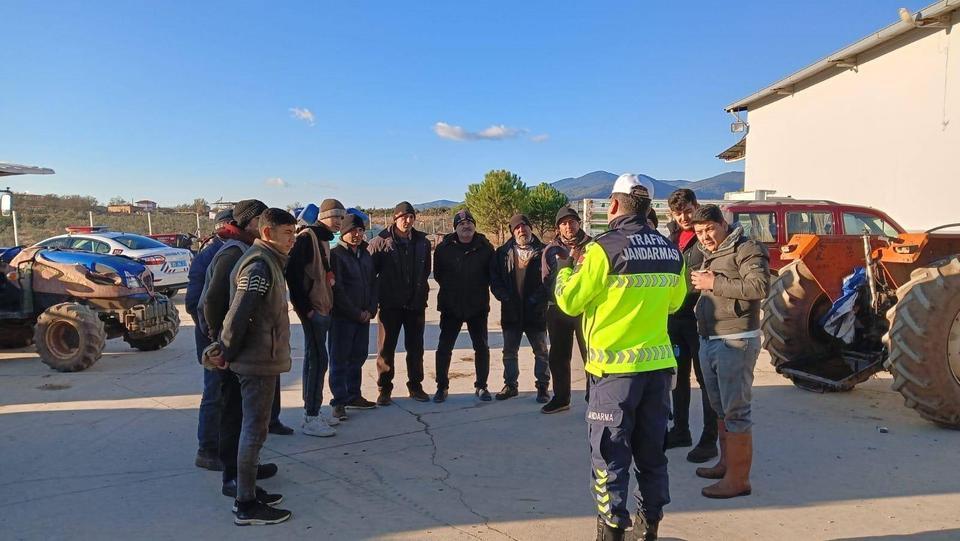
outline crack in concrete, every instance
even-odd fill
[[[455,492],[460,503],[466,510],[480,519],[484,527],[493,532],[495,532],[513,541],[518,541],[517,539],[502,531],[490,525],[490,518],[477,511],[466,501],[462,488],[448,482],[452,474],[438,459],[439,451],[435,435],[431,429],[431,425],[423,419],[424,414],[414,412],[408,409],[403,407],[395,402],[396,406],[414,417],[416,421],[424,427],[422,432],[428,436],[432,445],[431,461],[434,467],[440,469],[443,473],[442,477],[436,479],[443,485]],[[461,409],[469,409],[476,406]]]

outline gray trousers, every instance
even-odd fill
[[[238,375],[240,385],[243,417],[237,459],[237,500],[243,502],[255,500],[256,495],[256,478],[261,448],[267,437],[276,385],[278,381],[278,376],[250,376]]]
[[[750,432],[752,427],[751,412],[752,386],[754,378],[754,370],[760,350],[761,339],[759,337],[743,339],[710,339],[700,336],[700,363],[705,387],[711,406],[720,419],[724,420],[727,432],[740,433]]]
[[[503,349],[504,383],[512,387],[517,387],[520,372],[518,358],[520,344],[523,336],[525,334],[534,352],[534,371],[537,388],[545,388],[549,385],[550,379],[547,331],[527,331],[517,328],[503,328]]]

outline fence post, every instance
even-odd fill
[[[11,211],[12,220],[13,224],[14,246],[19,246],[18,228],[16,211]]]
[[[93,228],[94,224],[92,215],[92,211],[88,211],[89,224],[91,228],[92,226]]]
[[[591,236],[593,236],[592,219],[592,199],[583,199],[583,223],[586,224],[586,233]]]
[[[148,226],[148,230],[150,235],[154,234],[153,233],[152,224],[151,213],[147,211]]]

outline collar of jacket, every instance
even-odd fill
[[[380,237],[393,239],[395,242],[399,237],[395,232],[396,226],[392,224],[390,227],[381,231],[378,235]],[[410,237],[410,241],[412,242],[421,238],[425,238],[426,234],[412,227]]]
[[[626,231],[638,231],[647,228],[646,218],[638,215],[626,215],[622,216],[619,216],[609,223],[609,231],[620,229]]]
[[[438,247],[444,245],[454,245],[463,246],[471,248],[476,248],[480,246],[484,243],[489,243],[489,242],[483,233],[475,232],[472,241],[465,245],[459,241],[459,238],[456,232],[445,234]]]
[[[363,239],[358,246],[356,251],[353,250],[352,247],[344,242],[339,242],[338,246],[342,245],[347,252],[355,256],[359,256],[360,251],[367,251],[368,243]]]
[[[218,233],[224,240],[236,240],[244,243],[248,245],[252,245],[256,239],[253,235],[234,224],[231,223],[224,226]]]
[[[735,226],[728,225],[728,235],[715,251],[711,252],[706,249],[702,244],[698,243],[698,247],[704,254],[707,258],[711,258],[729,251],[733,250],[743,237],[743,231],[741,226],[738,224]]]
[[[532,235],[532,239],[529,245],[529,248],[537,251],[542,250],[545,246],[536,235]],[[517,244],[515,239],[516,238],[512,237],[506,241],[502,248],[508,250],[512,250]]]
[[[317,236],[318,239],[322,241],[329,241],[333,240],[334,236],[333,232],[329,228],[323,224],[319,222],[313,225],[305,227],[304,230],[308,229],[313,231]]]
[[[582,229],[580,229],[575,237],[572,247],[583,247],[593,239]],[[558,233],[550,244],[563,247],[570,247],[570,245],[566,244],[560,235]]]
[[[275,249],[272,244],[268,242],[261,239],[256,239],[253,244],[253,245],[261,248],[262,250],[267,251],[273,255],[278,261],[281,267],[285,267],[287,263],[288,259],[288,255],[282,253]]]

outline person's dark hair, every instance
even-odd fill
[[[650,209],[651,201],[649,198],[632,194],[616,193],[611,194],[611,199],[616,200],[622,209],[624,214],[632,215],[647,216]]]
[[[709,222],[720,223],[725,223],[721,209],[716,204],[708,204],[699,207],[693,214],[692,221],[695,224],[700,224]]]
[[[696,206],[698,205],[697,199],[694,191],[686,188],[680,188],[671,193],[667,201],[669,209],[675,212],[679,212],[688,204]]]
[[[296,225],[297,223],[296,219],[292,214],[285,210],[277,208],[269,208],[260,215],[260,227],[276,227],[286,225]]]
[[[647,220],[653,224],[653,228],[657,228],[659,226],[659,222],[657,214],[655,210],[651,206],[647,213]]]

